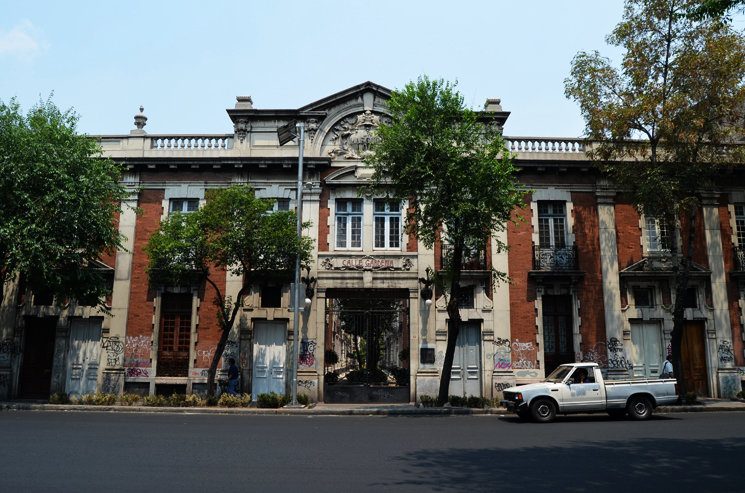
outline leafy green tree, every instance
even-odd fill
[[[454,85],[441,80],[431,80],[425,76],[392,93],[389,103],[391,122],[380,126],[377,140],[367,161],[375,169],[369,192],[384,190],[391,196],[401,200],[412,198],[412,206],[408,213],[408,231],[415,233],[428,248],[432,248],[437,238],[448,245],[449,254],[438,277],[439,286],[450,296],[447,303],[448,320],[448,337],[438,394],[440,406],[447,401],[453,359],[461,322],[458,300],[461,289],[461,273],[466,251],[473,244],[484,246],[493,233],[504,230],[514,208],[522,205],[524,192],[518,184],[510,154],[505,147],[499,127],[488,114],[475,112],[465,107],[462,96],[457,92]],[[493,269],[491,280],[506,280],[506,274]],[[496,250],[501,252],[506,246],[495,237]]]
[[[110,288],[110,280],[96,266],[101,254],[114,252],[122,243],[114,218],[127,191],[120,184],[121,168],[111,160],[102,158],[100,146],[90,137],[76,133],[78,117],[72,110],[62,111],[50,99],[37,103],[24,116],[15,98],[6,103],[0,101],[0,225],[0,286],[19,273],[25,279],[28,287],[54,293],[59,301],[72,298],[103,306],[103,297]]]
[[[221,333],[208,373],[208,396],[214,396],[216,370],[228,340],[229,334],[240,311],[242,300],[253,284],[268,277],[280,280],[291,280],[297,254],[301,256],[301,261],[305,266],[310,260],[312,240],[306,237],[298,238],[296,231],[296,214],[291,211],[271,212],[272,204],[270,200],[257,198],[252,187],[245,184],[212,191],[208,196],[205,206],[190,214],[172,214],[162,223],[158,232],[150,237],[146,250],[149,257],[148,274],[152,283],[160,285],[187,286],[205,282],[212,286],[216,294],[215,303],[218,308],[218,323]],[[241,288],[233,301],[214,277],[223,269],[242,279]]]
[[[687,9],[686,15],[694,20],[700,20],[708,18],[718,18],[727,21],[731,21],[730,14],[734,9],[742,13],[745,8],[745,0],[702,0],[695,3]]]
[[[696,213],[700,205],[701,191],[709,187],[722,167],[742,161],[740,146],[735,146],[742,133],[741,125],[745,103],[745,43],[741,35],[717,20],[693,20],[684,14],[698,3],[690,0],[627,0],[622,20],[608,37],[608,42],[625,50],[620,68],[614,66],[597,52],[579,52],[572,61],[571,76],[565,80],[565,95],[579,103],[586,125],[587,136],[594,141],[588,153],[621,189],[629,192],[640,212],[657,219],[668,227],[675,288],[674,325],[671,340],[675,369],[680,368],[682,334],[684,319],[684,294],[687,289],[695,243]],[[682,372],[676,374],[683,388]]]

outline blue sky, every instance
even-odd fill
[[[368,79],[395,90],[422,74],[457,81],[468,105],[480,108],[487,97],[501,97],[503,109],[512,112],[504,132],[512,136],[580,136],[584,126],[576,105],[563,96],[563,82],[576,51],[597,49],[616,59],[619,53],[603,41],[621,16],[623,0],[441,1],[372,0],[257,1],[67,1],[0,0],[0,100],[17,97],[24,109],[53,91],[55,104],[64,108],[74,107],[81,117],[78,130],[91,134],[128,134],[139,105],[144,104],[149,133],[232,133],[232,126],[224,110],[234,105],[236,95],[252,95],[255,108],[296,108]]]

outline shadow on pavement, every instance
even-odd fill
[[[566,448],[553,446],[521,448],[449,449],[424,449],[396,457],[395,462],[408,476],[407,480],[373,485],[406,490],[407,486],[413,489],[427,488],[431,491],[561,491],[587,492],[696,491],[743,492],[743,477],[738,473],[745,457],[745,443],[731,439],[702,440],[662,439],[643,439],[583,445],[574,444]]]

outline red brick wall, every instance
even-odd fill
[[[596,197],[594,193],[572,193],[574,224],[575,244],[578,255],[579,269],[584,272],[584,278],[581,282],[578,296],[580,300],[579,316],[581,317],[582,351],[587,347],[594,347],[596,343],[606,340],[604,316],[603,284],[600,257],[599,230],[599,222]]]
[[[202,355],[207,354],[213,354],[221,335],[221,331],[218,321],[218,306],[214,303],[216,292],[210,283],[205,283],[204,288],[199,293],[201,301],[198,312],[199,322],[197,328],[196,357],[195,367],[206,368],[211,364],[211,357],[203,359]],[[226,270],[213,267],[209,270],[211,278],[220,289],[222,295],[225,296],[226,278]]]
[[[618,251],[619,271],[642,259],[641,232],[639,225],[639,215],[634,205],[627,202],[622,202],[620,199],[615,206],[615,217],[617,240]]]
[[[709,267],[704,228],[703,215],[701,208],[696,212],[695,223],[695,227],[693,251],[693,261],[698,264],[706,268]],[[686,213],[681,219],[681,250],[684,255],[688,252],[688,243],[689,221]]]
[[[318,250],[320,252],[329,252],[329,244],[328,240],[330,232],[329,221],[330,212],[329,203],[330,191],[327,187],[320,192],[319,203],[318,232],[319,236],[317,240]]]
[[[737,281],[728,274],[737,268],[734,257],[734,247],[732,238],[734,234],[730,221],[730,214],[724,196],[718,208],[721,232],[722,250],[724,261],[731,328],[732,328],[732,340],[736,366],[745,366],[745,359],[743,355],[744,346],[742,338],[742,334],[743,328],[741,322],[741,316],[739,302],[739,291]]]
[[[510,323],[511,339],[526,342],[536,341],[535,302],[536,297],[535,286],[528,281],[528,273],[532,268],[533,257],[532,244],[532,212],[530,208],[530,197],[526,197],[525,201],[526,207],[513,211],[513,218],[520,215],[524,220],[515,223],[509,222],[507,228],[507,236],[510,249],[508,255],[508,263],[509,273],[512,281],[509,287],[510,315]],[[541,347],[536,347],[537,351],[542,351]]]
[[[418,241],[416,236],[413,232],[408,234],[408,239],[406,247],[407,252],[418,252]],[[414,200],[413,196],[410,200],[411,205],[408,209],[407,214],[413,214],[415,209],[414,204]]]
[[[152,325],[154,307],[152,294],[149,290],[149,283],[146,271],[148,259],[144,249],[150,236],[158,229],[163,211],[162,204],[164,197],[164,190],[142,190],[139,195],[138,207],[140,208],[141,214],[137,216],[133,252],[129,307],[127,325],[127,338],[141,336],[151,337],[153,332]]]

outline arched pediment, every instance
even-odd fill
[[[358,185],[368,181],[372,175],[373,169],[365,166],[360,163],[342,168],[329,174],[325,179],[326,184],[330,186],[339,185]]]

